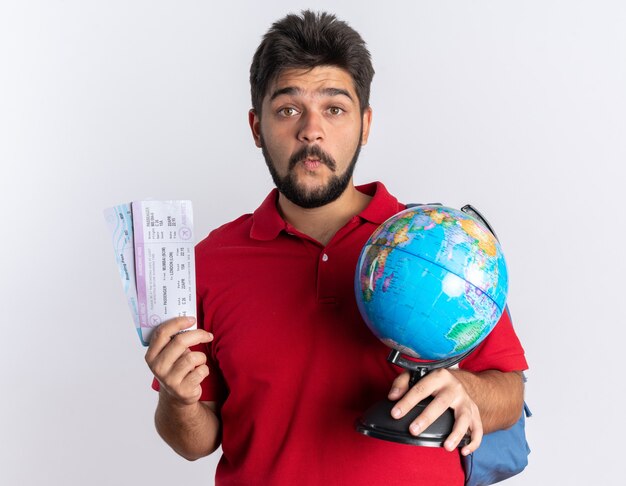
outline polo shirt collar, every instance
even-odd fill
[[[258,240],[268,241],[277,237],[280,232],[286,228],[286,223],[281,216],[277,207],[279,193],[277,189],[273,189],[253,214],[252,226],[250,232],[250,238]]]
[[[373,197],[369,204],[358,216],[367,221],[377,224],[381,224],[405,207],[400,205],[397,199],[389,193],[384,185],[380,182],[374,182],[356,187],[358,191]]]
[[[273,189],[253,214],[253,220],[250,235],[251,239],[266,241],[273,240],[279,235],[281,231],[286,230],[287,224],[279,213],[277,206],[279,193],[277,189]],[[370,203],[358,216],[364,220],[368,221],[375,224],[380,224],[402,209],[396,198],[389,193],[384,185],[380,182],[374,182],[368,184],[357,186],[357,190],[372,197]]]

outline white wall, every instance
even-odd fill
[[[147,197],[193,199],[200,234],[256,207],[272,184],[247,128],[249,62],[261,36],[273,20],[308,5],[294,2],[106,1],[5,1],[0,2],[0,194],[2,198],[0,386],[0,483],[4,485],[130,485],[211,484],[217,457],[190,464],[176,457],[158,438],[151,424],[156,395],[149,389],[150,376],[123,297],[101,211],[111,204]],[[621,484],[623,431],[621,354],[626,340],[623,306],[625,287],[623,166],[626,161],[626,5],[619,1],[532,0],[514,1],[315,2],[315,8],[330,8],[362,33],[372,52],[377,72],[373,86],[374,126],[356,173],[357,183],[379,178],[404,201],[441,201],[457,206],[470,201],[484,211],[500,235],[511,270],[510,305],[531,366],[526,396],[535,413],[527,428],[533,450],[528,470],[506,484],[553,485]]]

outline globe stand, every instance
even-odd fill
[[[446,439],[451,432],[454,424],[454,415],[451,409],[447,410],[419,435],[415,436],[409,433],[409,426],[423,411],[433,398],[429,397],[419,403],[402,418],[396,419],[391,416],[391,410],[397,401],[384,400],[373,405],[357,422],[355,426],[357,431],[367,436],[394,442],[429,447],[442,447]],[[392,350],[387,359],[388,361],[409,371],[410,375],[409,388],[413,386],[431,371],[441,368],[453,366],[470,354],[473,348],[460,355],[443,360],[427,362],[416,362],[403,357],[398,350]],[[470,441],[469,435],[465,435],[459,444],[459,448],[467,445]]]

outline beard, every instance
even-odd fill
[[[345,172],[340,175],[336,175],[336,162],[331,156],[316,145],[306,146],[299,150],[290,157],[287,176],[281,177],[278,173],[261,135],[262,152],[274,183],[278,190],[290,201],[297,206],[308,209],[320,207],[333,202],[343,194],[351,180],[357,160],[361,149],[362,133],[350,163]],[[329,182],[324,186],[308,191],[297,182],[294,169],[297,163],[309,157],[316,157],[333,172]]]

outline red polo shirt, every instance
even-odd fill
[[[355,301],[353,281],[360,249],[378,225],[404,208],[379,182],[357,188],[374,197],[364,212],[352,218],[326,246],[297,231],[282,219],[276,207],[278,192],[274,189],[257,210],[213,231],[196,249],[199,323],[215,335],[208,351],[211,374],[203,384],[202,400],[220,402],[223,428],[222,456],[216,474],[217,485],[363,485],[368,484],[463,485],[463,473],[458,452],[398,444],[365,437],[354,430],[355,419],[375,401],[385,398],[399,370],[386,362],[389,349],[373,336],[360,317]],[[495,369],[506,371],[527,369],[524,353],[506,315],[477,351],[462,366],[472,370]]]

